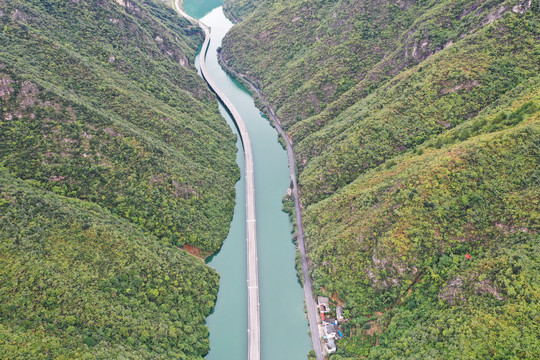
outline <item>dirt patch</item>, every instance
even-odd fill
[[[366,335],[368,335],[372,336],[376,334],[380,334],[383,332],[382,328],[380,324],[374,320],[375,321],[371,321],[367,322],[371,325],[370,329],[365,332]]]
[[[337,292],[331,295],[331,298],[336,305],[337,303],[337,306],[344,306],[344,301],[340,300],[338,296]]]
[[[186,245],[179,247],[179,248],[184,250],[192,255],[201,259],[204,260],[210,255],[210,253],[203,251],[203,250],[188,244],[184,244]]]

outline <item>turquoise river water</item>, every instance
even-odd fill
[[[220,0],[184,0],[183,5],[186,12],[211,27],[211,40],[207,56],[207,67],[211,77],[226,94],[240,113],[248,129],[254,152],[259,274],[261,330],[261,359],[266,360],[299,360],[306,359],[308,351],[312,348],[309,336],[309,328],[304,309],[303,292],[294,268],[295,248],[292,240],[291,225],[287,215],[282,210],[281,200],[290,184],[287,154],[278,142],[278,133],[261,114],[250,95],[245,88],[226,74],[219,64],[217,58],[217,49],[221,44],[221,40],[233,25],[223,14]],[[245,199],[244,178],[236,184],[237,198],[234,216],[229,235],[220,251],[207,262],[220,273],[220,287],[215,310],[207,321],[210,331],[210,351],[207,360],[247,360],[247,313]],[[235,131],[234,123],[224,108],[220,105],[221,112]],[[237,161],[243,174],[244,161],[242,151],[238,151]],[[242,149],[240,141],[237,148]]]

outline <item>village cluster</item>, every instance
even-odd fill
[[[323,337],[326,350],[327,353],[332,353],[336,351],[336,341],[342,338],[342,334],[340,324],[345,320],[343,314],[343,310],[341,306],[337,306],[335,310],[336,318],[328,317],[329,313],[331,316],[331,311],[329,298],[320,296],[317,299],[320,315],[322,322],[323,331],[324,335]]]

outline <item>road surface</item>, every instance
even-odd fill
[[[312,292],[312,284],[308,272],[308,266],[306,254],[301,208],[296,176],[296,171],[295,160],[291,142],[282,128],[280,123],[272,109],[267,104],[267,108],[275,125],[277,130],[285,141],[289,160],[289,170],[293,188],[292,188],[295,201],[295,207],[297,230],[297,238],[298,246],[302,261],[303,285],[305,299],[313,346],[317,360],[324,360],[322,351],[321,340],[317,318],[317,307]],[[255,91],[260,95],[259,90],[255,88]]]
[[[242,75],[236,74],[243,78],[257,94],[266,107],[275,126],[279,133],[285,141],[289,162],[289,171],[292,184],[292,189],[295,201],[295,207],[297,230],[297,238],[299,251],[302,259],[303,281],[303,285],[305,300],[310,328],[313,347],[316,355],[317,360],[324,360],[321,342],[321,336],[319,330],[317,310],[317,306],[312,293],[312,285],[311,280],[308,274],[308,266],[306,254],[300,199],[298,191],[295,160],[293,149],[290,140],[281,126],[281,123],[270,106],[262,95],[257,87]],[[222,64],[226,63],[221,56]],[[230,67],[229,71],[234,72]]]
[[[260,325],[259,302],[258,269],[256,228],[255,200],[254,167],[251,142],[245,125],[240,115],[232,103],[226,96],[224,92],[216,85],[209,75],[205,63],[206,54],[210,40],[210,29],[204,24],[188,15],[182,10],[178,0],[175,0],[175,6],[177,11],[184,17],[196,23],[201,27],[205,34],[205,38],[199,58],[199,63],[202,75],[210,87],[215,93],[229,112],[234,120],[239,131],[244,151],[245,161],[246,203],[247,258],[248,313],[248,360],[260,360]]]

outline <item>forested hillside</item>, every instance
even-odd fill
[[[115,359],[119,358],[166,359],[174,358],[199,359],[208,351],[208,330],[205,325],[206,317],[213,308],[217,293],[218,274],[200,260],[173,247],[163,246],[155,236],[145,234],[136,226],[95,204],[60,196],[42,189],[33,181],[15,179],[3,166],[0,170],[0,280],[0,357],[4,359]]]
[[[345,335],[332,359],[459,358],[538,358],[540,354],[539,321],[540,163],[540,52],[539,4],[531,1],[368,1],[364,0],[312,1],[251,1],[252,9],[224,40],[223,59],[228,65],[257,85],[276,112],[292,140],[297,162],[311,274],[316,292],[334,299],[334,305],[343,304],[350,319],[344,324]],[[229,13],[240,14],[246,2],[229,1]]]
[[[0,358],[201,358],[208,352],[208,331],[204,323],[216,298],[218,274],[179,247],[188,244],[208,254],[219,249],[228,231],[234,205],[234,184],[240,175],[235,160],[235,136],[219,113],[215,97],[197,74],[192,60],[204,34],[160,1],[110,0],[74,1],[0,0],[0,248]]]
[[[241,20],[246,16],[249,15],[260,2],[261,1],[247,0],[231,0],[223,2],[223,10],[225,14],[235,22]]]

